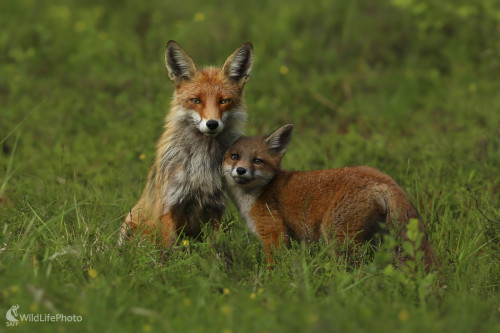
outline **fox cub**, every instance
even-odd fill
[[[247,117],[243,94],[244,85],[248,81],[253,62],[253,48],[251,43],[244,43],[226,60],[222,68],[211,67],[198,69],[189,55],[174,41],[169,41],[166,47],[165,58],[168,73],[175,86],[171,107],[166,118],[165,130],[157,144],[156,159],[149,173],[145,187],[139,201],[126,217],[121,228],[119,243],[130,237],[133,233],[156,236],[159,243],[164,246],[170,246],[175,243],[178,231],[182,230],[185,234],[195,237],[201,232],[201,222],[217,226],[226,204],[221,169],[224,153],[243,132]]]
[[[402,229],[401,236],[405,238],[407,224],[410,218],[418,218],[418,213],[411,204],[407,195],[396,183],[393,179],[379,171],[368,166],[346,167],[337,169],[302,172],[292,172],[280,169],[280,164],[291,138],[293,125],[285,125],[266,137],[240,137],[226,153],[223,164],[223,172],[234,201],[249,229],[259,237],[265,250],[268,262],[272,263],[272,248],[288,243],[288,237],[304,240],[317,240],[321,237],[326,240],[337,239],[341,241],[348,237],[358,242],[369,241],[378,230],[380,222],[385,222],[389,226],[395,222]],[[425,264],[429,267],[435,264],[435,256],[424,234],[422,245]]]

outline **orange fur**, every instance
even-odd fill
[[[379,229],[379,223],[384,222],[390,227],[396,227],[401,230],[400,236],[406,237],[406,226],[411,218],[419,218],[407,195],[392,178],[375,169],[366,166],[350,167],[328,170],[320,170],[305,172],[293,172],[282,170],[279,166],[291,137],[292,125],[286,125],[265,138],[255,138],[242,137],[226,152],[223,169],[234,200],[250,229],[256,233],[261,240],[269,262],[272,262],[272,250],[281,243],[287,244],[290,238],[315,241],[322,238],[328,241],[335,239],[342,241],[347,237],[358,242],[369,241]],[[425,264],[429,266],[438,264],[425,234],[422,241]],[[423,224],[419,225],[423,232]]]
[[[139,232],[145,235],[154,235],[160,245],[170,246],[175,243],[179,231],[194,237],[201,232],[201,223],[210,223],[216,227],[222,215],[226,201],[221,174],[221,164],[223,156],[228,147],[242,134],[247,115],[243,99],[243,88],[248,79],[253,61],[253,49],[251,43],[244,43],[228,58],[222,68],[210,67],[198,70],[193,61],[176,42],[170,41],[166,49],[166,63],[170,78],[174,81],[175,89],[172,103],[166,119],[165,130],[158,142],[155,162],[148,175],[147,183],[139,201],[126,217],[121,229],[119,243]]]

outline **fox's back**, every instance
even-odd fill
[[[348,216],[355,218],[351,212],[359,212],[364,216],[372,214],[374,219],[378,218],[383,219],[387,210],[387,206],[391,204],[408,206],[408,197],[392,178],[377,170],[366,166],[357,166],[326,170],[292,172],[280,170],[274,179],[268,185],[257,200],[254,214],[266,205],[277,210],[276,214],[281,216],[299,238],[318,239],[321,233],[320,226],[323,222],[340,223]]]

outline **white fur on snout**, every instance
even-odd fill
[[[248,169],[246,169],[246,172],[242,175],[238,174],[237,171],[238,166],[235,166],[233,170],[232,168],[231,175],[231,176],[236,177],[247,179],[253,179],[253,175],[252,175],[250,170]]]
[[[202,119],[200,115],[195,111],[194,110],[190,110],[189,112],[192,120],[194,124],[195,124],[199,131],[208,136],[214,136],[220,133],[224,128],[224,122],[218,119]],[[206,125],[209,120],[216,120],[218,123],[217,129],[211,130]]]
[[[198,127],[200,131],[201,132],[209,136],[214,136],[218,134],[222,131],[224,127],[224,123],[221,120],[217,119],[201,119],[201,120]],[[211,120],[213,120],[217,121],[218,125],[214,130],[209,129],[207,126],[207,122]]]

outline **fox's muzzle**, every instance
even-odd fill
[[[247,169],[243,167],[236,167],[231,169],[230,174],[231,178],[236,184],[243,185],[247,184],[251,182],[255,179],[254,175]]]
[[[198,127],[200,131],[204,134],[208,136],[215,136],[221,132],[223,131],[224,125],[222,121],[214,119],[210,119],[208,120],[202,119],[204,120],[201,120]]]

